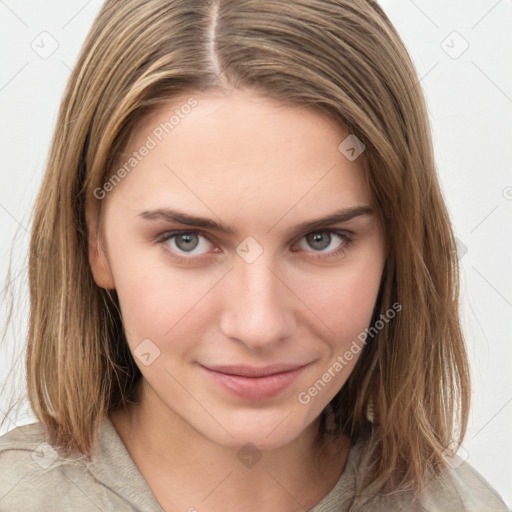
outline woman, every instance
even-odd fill
[[[11,431],[0,439],[1,510],[170,510],[207,511],[507,510],[505,504],[475,470],[451,454],[465,434],[470,396],[468,364],[458,314],[458,271],[453,232],[436,175],[425,102],[409,54],[382,9],[374,1],[216,1],[108,0],[98,14],[68,83],[41,189],[35,206],[29,271],[31,302],[27,363],[29,400],[40,422]]]

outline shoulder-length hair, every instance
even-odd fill
[[[116,161],[144,117],[178,95],[230,88],[248,88],[289,105],[312,108],[334,120],[365,144],[362,161],[373,204],[384,231],[387,255],[373,319],[399,302],[401,313],[378,332],[364,348],[348,380],[322,413],[320,427],[325,434],[329,416],[336,435],[346,434],[353,442],[367,438],[376,462],[367,476],[372,489],[382,490],[400,474],[401,481],[420,489],[429,470],[443,467],[443,451],[451,442],[463,440],[467,423],[470,393],[468,363],[459,316],[459,273],[454,234],[437,177],[426,104],[413,63],[391,21],[374,0],[180,0],[107,0],[93,23],[68,82],[62,102],[43,180],[34,208],[29,261],[30,313],[26,364],[28,397],[33,410],[56,446],[91,456],[100,424],[109,410],[135,401],[142,376],[127,346],[116,294],[95,284],[88,258],[86,206],[96,207],[101,219],[101,201],[95,193],[116,172]]]

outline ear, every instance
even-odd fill
[[[98,230],[98,208],[90,202],[86,207],[85,217],[86,217],[88,244],[88,258],[95,282],[99,287],[107,289],[115,289],[114,281],[109,262],[107,257],[106,252],[102,246]]]

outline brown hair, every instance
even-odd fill
[[[66,86],[51,147],[46,171],[34,208],[29,261],[30,314],[26,365],[29,401],[36,416],[45,426],[54,445],[89,456],[100,425],[108,410],[136,400],[141,374],[132,357],[124,333],[116,294],[95,285],[88,258],[86,205],[93,205],[101,214],[101,203],[93,193],[115,172],[117,159],[141,121],[154,109],[178,95],[224,88],[247,88],[290,105],[305,106],[332,118],[365,143],[362,160],[373,203],[384,229],[388,252],[373,320],[397,302],[402,306],[401,312],[368,342],[347,382],[322,413],[321,428],[325,431],[329,415],[336,436],[343,433],[353,440],[370,439],[376,462],[367,478],[377,493],[398,475],[407,483],[420,488],[427,471],[443,462],[442,452],[452,441],[464,438],[469,406],[469,371],[458,309],[459,281],[454,235],[437,178],[425,100],[411,59],[394,27],[376,1],[336,0],[211,0],[107,0],[97,15]]]

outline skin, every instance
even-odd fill
[[[133,459],[161,505],[167,510],[232,510],[282,512],[312,507],[332,489],[344,469],[349,449],[348,439],[338,439],[321,450],[315,439],[319,415],[347,380],[360,354],[356,354],[306,405],[296,398],[322,376],[369,325],[385,261],[383,234],[375,213],[291,235],[297,224],[324,216],[336,210],[361,205],[372,206],[360,159],[350,161],[337,148],[348,134],[332,120],[313,111],[285,105],[248,91],[234,91],[193,94],[198,103],[102,201],[103,231],[96,231],[97,211],[91,204],[87,208],[90,266],[98,286],[117,290],[129,346],[133,354],[144,339],[151,339],[150,353],[161,353],[147,366],[134,356],[143,376],[140,405],[111,412],[110,417]],[[241,364],[261,367],[276,363],[308,363],[297,379],[279,395],[265,400],[245,400],[221,388],[199,365]],[[141,211],[167,207],[230,224],[236,232],[232,234],[160,220],[143,220]],[[191,97],[191,93],[176,99],[147,118],[131,139],[126,155],[141,147],[153,130]],[[250,235],[264,251],[250,264],[237,253],[236,248]],[[236,454],[248,441],[255,445],[262,457],[252,468],[243,464]],[[184,245],[175,237],[159,243],[156,237],[180,229],[201,235]],[[352,244],[328,232],[319,242],[308,236],[329,228],[352,234]],[[179,254],[186,259],[180,262],[171,255]],[[340,247],[347,250],[328,258]]]

